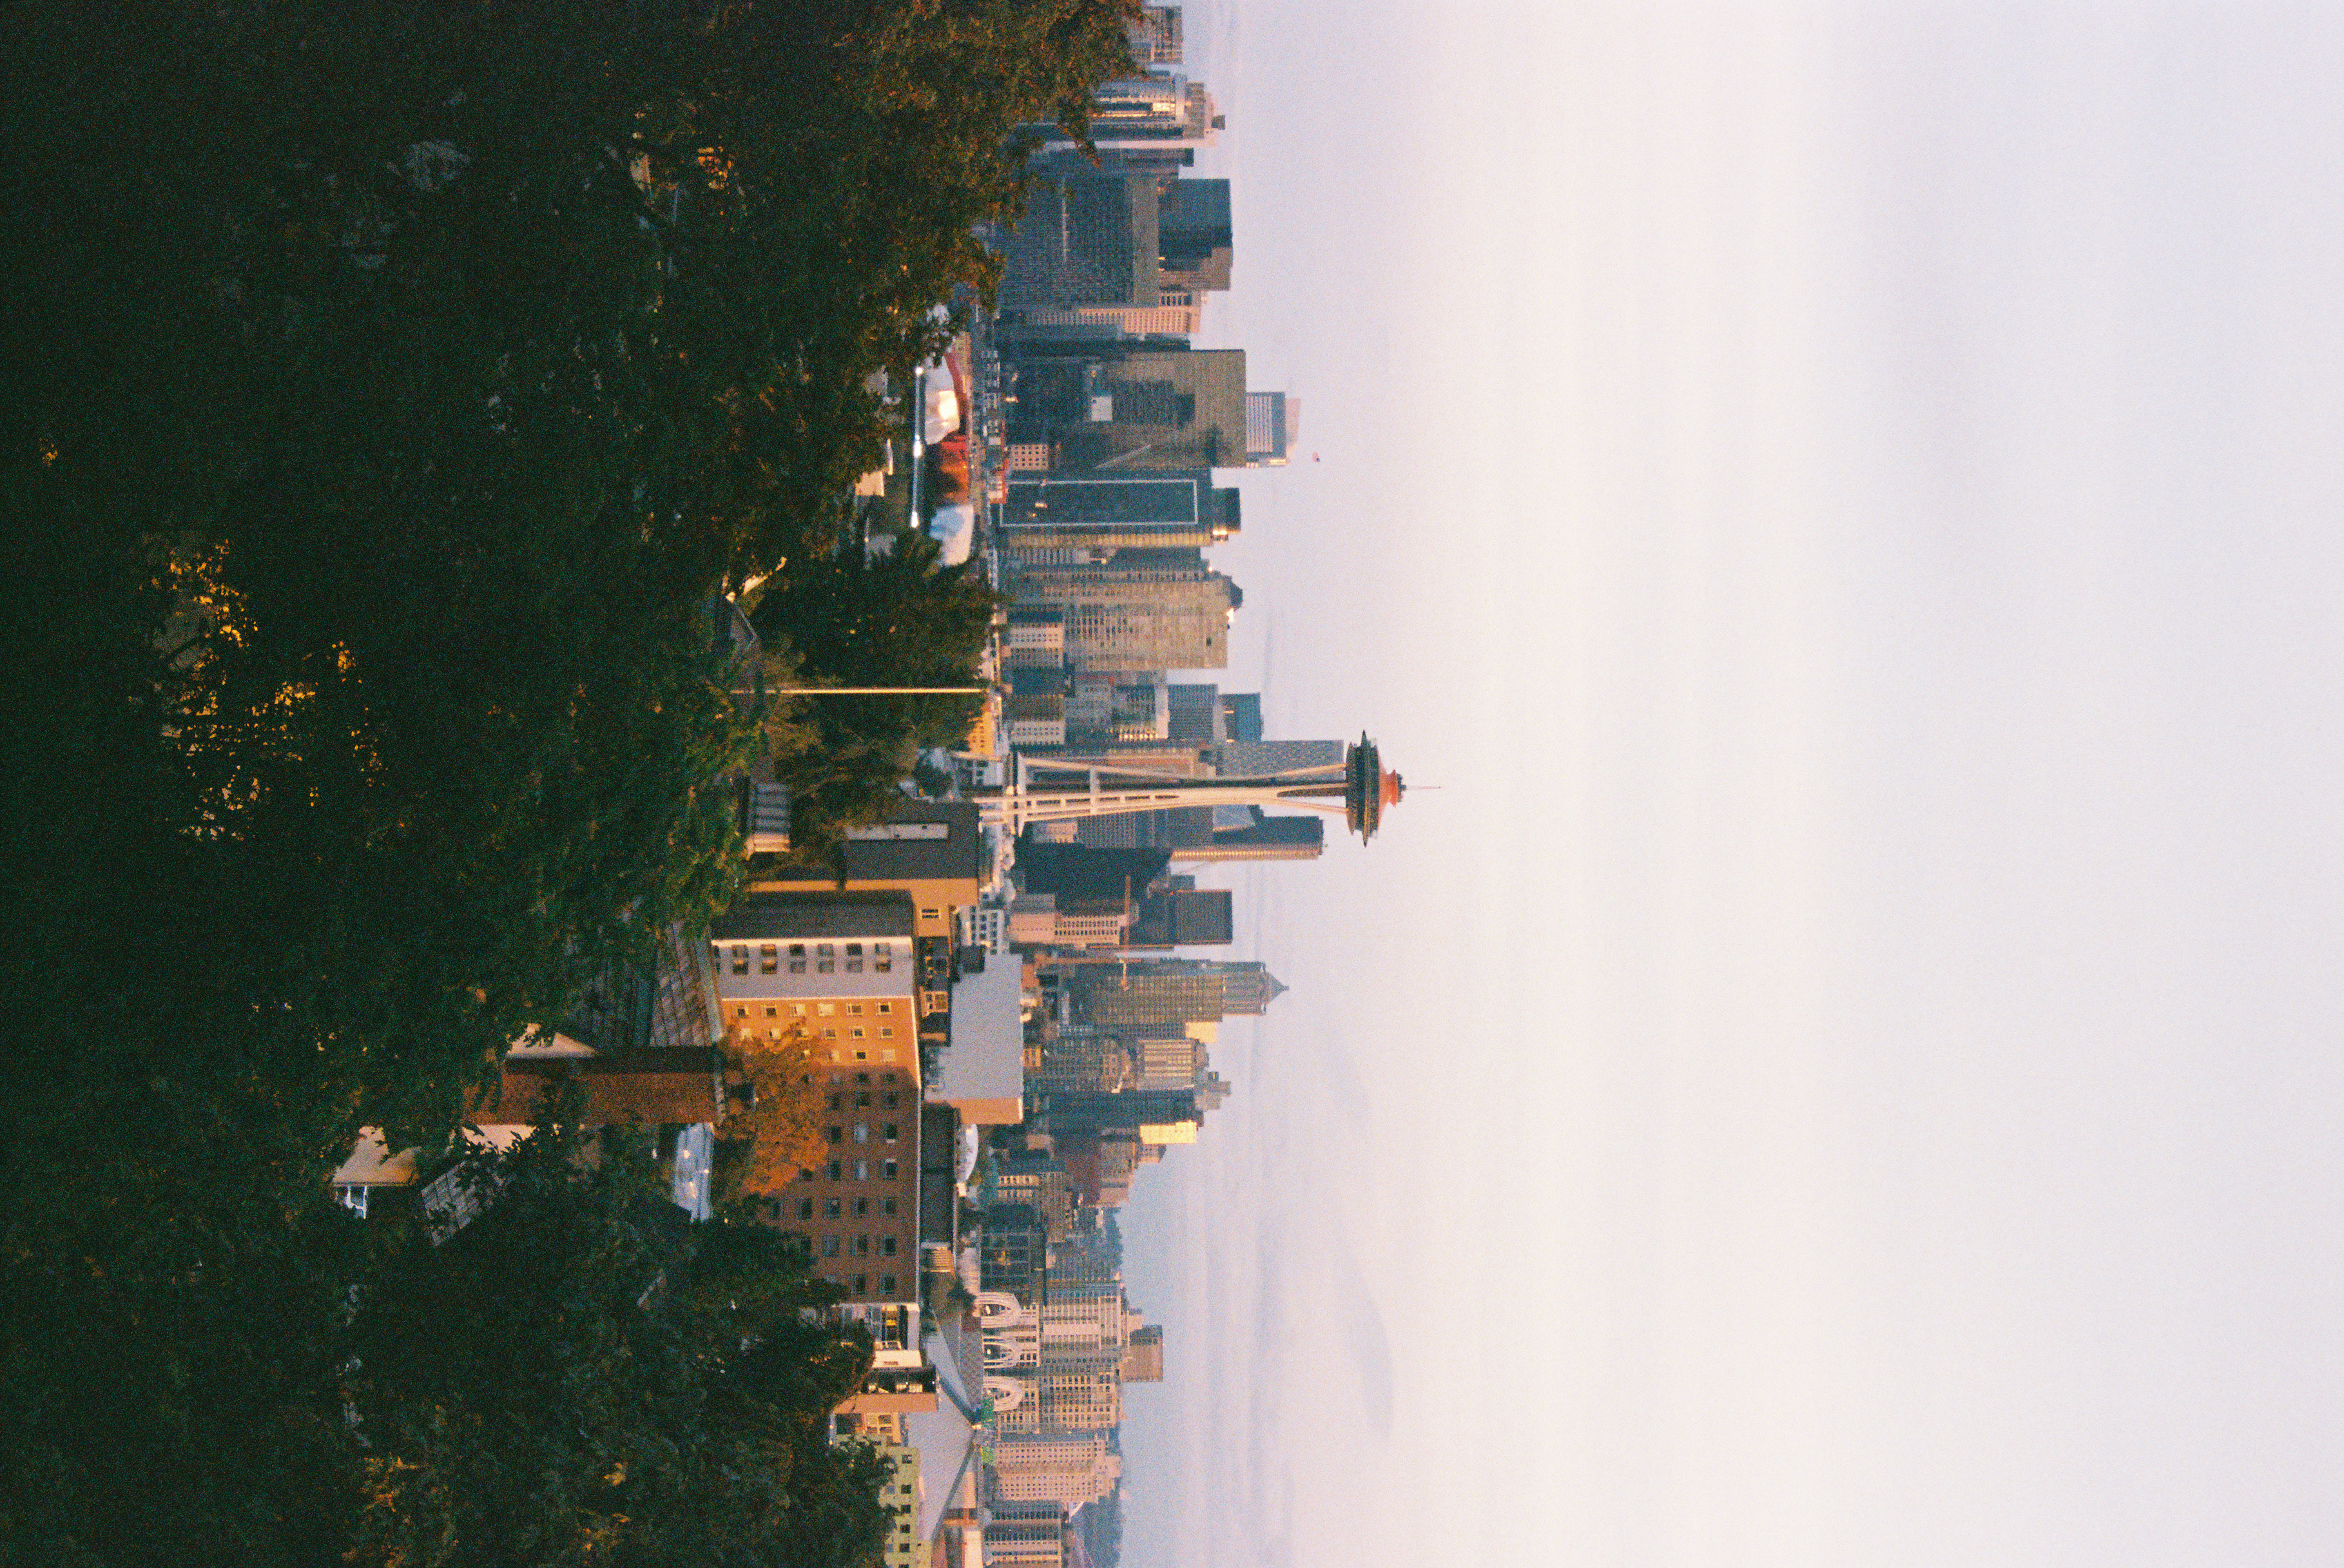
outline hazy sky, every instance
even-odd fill
[[[1208,310],[1207,342],[1248,348],[1254,381],[1305,399],[1300,461],[1246,481],[1246,535],[1217,558],[1247,590],[1231,687],[1261,682],[1276,733],[1374,735],[1419,791],[1373,845],[1239,875],[1241,932],[1294,990],[1216,1055],[1238,1090],[1198,1144],[1146,1172],[1126,1217],[1134,1297],[1167,1324],[1168,1381],[1129,1400],[1130,1568],[1468,1564],[2322,1564],[2344,1561],[2344,8],[1874,5],[1842,10],[1228,0],[1188,8],[1192,49],[1230,122],[1201,169],[1236,177],[1237,289]]]

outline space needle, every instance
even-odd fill
[[[1180,807],[1234,805],[1292,805],[1341,815],[1364,843],[1379,830],[1382,812],[1399,802],[1406,789],[1399,774],[1382,769],[1377,745],[1363,733],[1358,743],[1348,744],[1342,763],[1250,775],[1197,778],[1129,764],[1096,764],[1078,758],[1034,758],[1016,753],[1011,781],[989,792],[972,792],[985,822],[1014,838],[1029,825]]]

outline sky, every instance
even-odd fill
[[[1251,383],[1304,400],[1298,460],[1245,479],[1245,534],[1215,556],[1246,590],[1226,687],[1261,690],[1274,737],[1373,736],[1412,787],[1373,845],[1238,871],[1240,944],[1292,986],[1259,1024],[1226,1027],[1214,1063],[1236,1086],[1199,1142],[1144,1172],[1124,1216],[1134,1301],[1167,1326],[1167,1379],[1128,1400],[1126,1563],[1132,1568],[1468,1564],[2296,1564],[2344,1561],[2344,625],[2332,610],[2344,582],[2344,11],[2334,7],[1912,5],[1773,7],[1225,0],[1187,8],[1192,58],[1229,121],[1197,170],[1234,178],[1236,287],[1208,306],[1202,345],[1247,348]]]

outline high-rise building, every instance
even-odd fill
[[[1048,448],[1057,470],[1117,470],[1134,473],[1246,466],[1251,462],[1243,350],[1157,347],[1146,342],[1031,345],[1014,364],[1015,403],[1009,417],[1009,441]]]
[[[1144,5],[1128,29],[1132,56],[1144,67],[1182,65],[1183,58],[1182,7],[1176,5]]]
[[[994,1488],[996,1496],[1008,1502],[1055,1502],[1070,1510],[1096,1500],[1113,1490],[1122,1472],[1121,1454],[1111,1451],[1106,1437],[1097,1433],[1005,1437],[995,1449]]]
[[[1212,1023],[1232,1015],[1260,1015],[1284,988],[1260,962],[1165,958],[1137,961],[1128,965],[1084,967],[1057,978],[1074,1022],[1123,1034],[1179,1034],[1191,1023]]]
[[[1095,142],[1102,147],[1125,144],[1197,146],[1209,145],[1225,124],[1203,82],[1191,82],[1183,73],[1176,72],[1106,82],[1095,90],[1089,131]]]
[[[1233,895],[1228,890],[1174,886],[1151,891],[1138,899],[1137,915],[1125,940],[1126,946],[1149,947],[1225,945],[1234,940]]]
[[[1257,776],[1300,770],[1339,767],[1345,757],[1345,744],[1339,741],[1290,741],[1268,742],[1258,740],[1225,742],[1213,758],[1216,774],[1224,776]]]
[[[1120,1369],[1121,1377],[1125,1382],[1161,1382],[1164,1371],[1163,1329],[1159,1326],[1149,1325],[1135,1330],[1130,1337]]]
[[[1214,486],[1209,470],[1128,474],[1115,472],[1049,473],[1012,481],[996,521],[999,543],[1018,562],[1046,550],[1084,552],[1084,562],[1127,547],[1207,547],[1236,536],[1241,525],[1241,501],[1236,488]]]
[[[1197,550],[1118,550],[1105,565],[1036,568],[1018,573],[1013,592],[1020,604],[1053,606],[1062,613],[1066,662],[1095,671],[1151,671],[1225,667],[1228,658],[1228,628],[1243,594],[1230,579],[1207,567]]]
[[[1259,742],[1263,737],[1261,701],[1258,693],[1224,693],[1221,698],[1223,712],[1224,737],[1228,741]]]
[[[1298,439],[1300,403],[1283,392],[1248,392],[1246,407],[1246,467],[1281,466],[1287,462],[1289,446]]]

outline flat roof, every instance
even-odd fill
[[[925,1092],[932,1104],[1023,1099],[1024,1030],[1021,1010],[1022,969],[1015,962],[994,962],[979,972],[962,976],[954,987],[949,1044]]]
[[[810,893],[753,894],[711,923],[708,935],[712,943],[866,937],[911,937],[914,931],[913,905],[909,894],[897,892]]]

